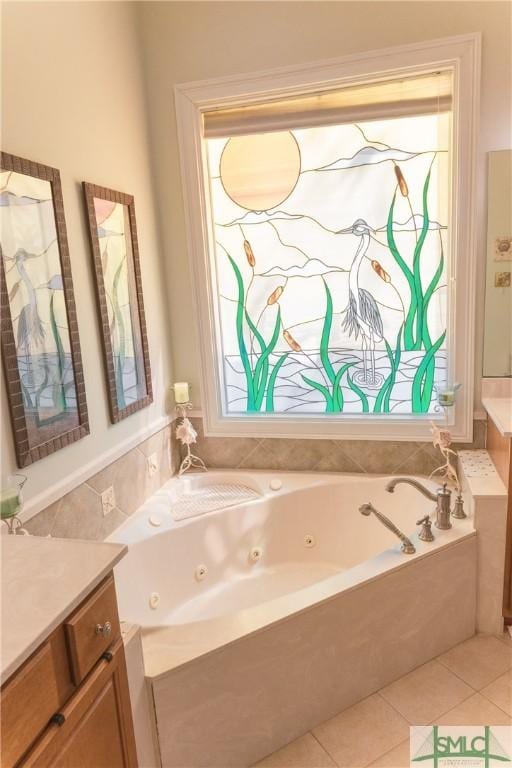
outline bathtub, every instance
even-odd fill
[[[476,537],[471,517],[455,521],[448,532],[433,528],[434,542],[419,541],[416,522],[426,514],[434,515],[434,505],[410,486],[400,484],[392,495],[384,491],[388,477],[264,472],[221,471],[170,480],[109,538],[129,545],[129,553],[115,568],[120,618],[142,626],[145,671],[154,709],[161,762],[164,768],[246,767],[400,676],[474,634],[476,609]],[[243,487],[244,500],[238,501],[235,489],[225,507],[180,521],[173,519],[184,498],[215,499],[219,487]],[[400,551],[400,541],[373,516],[364,518],[357,509],[368,500],[412,540],[417,552],[408,556]]]

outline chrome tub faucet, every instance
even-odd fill
[[[362,515],[369,516],[372,512],[382,524],[399,538],[402,543],[401,550],[406,554],[414,554],[416,550],[410,539],[405,536],[402,531],[400,531],[388,517],[378,511],[378,510],[369,502],[360,506],[359,510]]]
[[[397,485],[402,484],[407,484],[412,486],[430,500],[436,503],[436,520],[435,524],[438,529],[445,530],[452,528],[450,519],[451,507],[451,492],[448,488],[446,483],[434,493],[416,480],[408,477],[397,477],[389,481],[386,486],[386,491],[393,493]]]

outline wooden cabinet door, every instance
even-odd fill
[[[65,721],[60,725],[52,724],[47,730],[22,763],[23,768],[137,768],[137,762],[124,653],[122,641],[118,641],[111,652],[112,660],[102,659],[85,680],[80,688],[61,711]]]
[[[2,688],[1,696],[0,719],[2,738],[0,748],[0,763],[3,768],[13,768],[36,740],[46,729],[52,715],[60,709],[76,689],[72,682],[66,648],[66,639],[62,625],[43,643]]]

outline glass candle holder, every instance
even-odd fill
[[[22,488],[26,479],[23,475],[12,475],[7,477],[4,486],[0,492],[0,520],[7,520],[17,515],[21,508],[23,500],[22,497]]]
[[[443,408],[455,406],[457,392],[461,385],[457,383],[439,382],[434,385],[438,404]]]

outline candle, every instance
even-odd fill
[[[184,404],[189,402],[189,384],[186,382],[176,382],[173,386],[175,400],[177,404]]]
[[[438,401],[441,406],[453,406],[455,402],[455,393],[448,391],[439,393]]]

